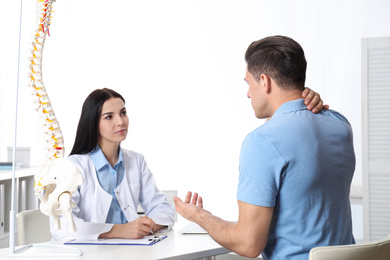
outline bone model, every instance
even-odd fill
[[[43,166],[38,173],[35,174],[36,185],[35,186],[35,194],[41,199],[40,208],[41,212],[47,215],[52,215],[54,227],[57,229],[61,229],[60,218],[61,214],[67,221],[71,232],[77,231],[72,215],[72,209],[75,205],[72,199],[72,195],[83,182],[83,177],[75,165],[70,161],[63,158],[58,158]],[[46,192],[43,192],[44,188]]]
[[[69,223],[69,229],[72,233],[77,230],[72,215],[72,209],[75,205],[72,201],[72,194],[83,182],[83,178],[81,174],[73,163],[63,158],[64,156],[64,142],[62,134],[57,118],[56,118],[43,82],[42,71],[42,64],[43,50],[46,38],[49,34],[49,30],[52,8],[52,3],[56,0],[38,0],[38,8],[39,12],[38,19],[38,25],[33,39],[31,55],[29,59],[29,69],[30,87],[32,88],[34,107],[38,114],[44,135],[46,152],[46,158],[45,162],[35,175],[35,181],[34,185],[35,195],[41,199],[40,209],[43,214],[53,216],[54,225],[57,229],[61,229],[59,218],[62,214]]]
[[[40,118],[46,144],[46,157],[51,160],[63,157],[64,155],[64,141],[60,127],[53,110],[43,82],[42,73],[42,64],[43,50],[46,38],[49,33],[49,29],[53,0],[38,0],[38,7],[40,12],[38,18],[38,27],[36,30],[32,44],[32,48],[29,67],[30,71],[29,75],[30,81],[30,86],[32,89],[34,106]]]

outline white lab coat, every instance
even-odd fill
[[[77,232],[69,233],[67,220],[61,217],[61,230],[55,230],[51,220],[51,232],[54,240],[62,240],[71,238],[96,240],[100,234],[110,231],[113,225],[105,223],[109,210],[113,196],[105,191],[100,185],[98,181],[94,164],[89,153],[82,155],[74,155],[67,157],[70,161],[74,162],[82,174],[84,179],[84,184],[71,196],[76,205],[73,209],[73,215],[77,228]],[[122,149],[124,166],[124,178],[115,191],[120,207],[129,223],[137,218],[128,209],[129,206],[136,212],[139,203],[144,210],[146,215],[151,218],[157,224],[166,225],[168,230],[174,225],[174,209],[167,201],[165,195],[157,189],[154,178],[145,161],[143,155],[129,150]]]

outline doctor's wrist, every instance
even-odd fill
[[[118,224],[114,224],[111,229],[110,231],[100,234],[98,238],[116,238],[120,237],[119,234],[120,229]]]

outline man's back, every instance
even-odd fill
[[[263,254],[264,259],[308,259],[308,252],[313,247],[323,245],[348,244],[353,243],[351,216],[349,200],[350,186],[355,166],[355,160],[351,128],[347,120],[341,115],[333,111],[322,111],[318,114],[314,114],[307,110],[302,100],[295,100],[284,104],[278,109],[269,121],[248,135],[243,144],[240,159],[240,180],[237,195],[238,199],[250,204],[266,207],[274,207],[273,217],[269,232],[268,242]]]

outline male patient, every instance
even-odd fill
[[[322,110],[316,114],[309,111],[304,104],[302,97],[305,82],[306,64],[303,48],[293,39],[283,36],[271,36],[252,43],[248,48],[245,55],[247,65],[245,80],[249,86],[248,95],[257,118],[272,118],[246,136],[241,149],[239,169],[240,173],[237,194],[239,210],[239,218],[237,223],[228,222],[212,215],[203,208],[202,198],[189,192],[184,202],[177,197],[174,198],[177,212],[187,219],[195,222],[207,230],[211,237],[223,246],[243,256],[256,257],[261,253],[264,259],[307,259],[310,249],[317,246],[339,245],[355,243],[352,233],[351,213],[349,199],[350,187],[355,167],[355,159],[351,126],[345,117],[336,111]]]

